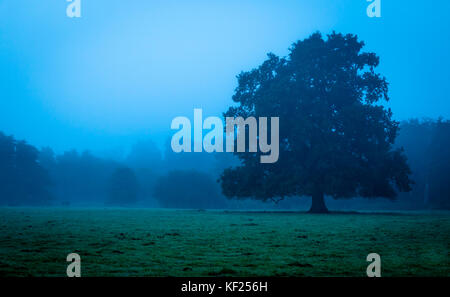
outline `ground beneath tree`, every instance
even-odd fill
[[[379,253],[382,263],[382,276],[450,276],[449,252],[450,248],[450,213],[349,214],[337,214],[317,215],[294,213],[263,213],[241,212],[113,209],[39,209],[5,208],[0,210],[0,276],[65,276],[67,264],[66,258],[69,253],[76,252],[81,256],[82,276],[366,276],[366,258],[369,253]]]

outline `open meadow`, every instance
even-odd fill
[[[66,256],[74,251],[80,255],[82,276],[362,276],[366,276],[367,258],[368,253],[378,253],[381,257],[382,276],[450,276],[450,213],[343,214],[313,215],[304,213],[282,212],[244,212],[138,209],[1,208],[0,213],[0,276],[65,276],[67,264]]]

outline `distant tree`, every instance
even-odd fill
[[[409,163],[412,173],[411,177],[414,183],[410,192],[400,194],[398,198],[400,204],[407,208],[416,209],[422,209],[429,201],[429,176],[430,154],[431,143],[436,126],[436,121],[429,119],[420,120],[416,119],[412,119],[407,121],[403,121],[399,127],[399,135],[396,139],[395,146],[399,148],[403,147]]]
[[[51,199],[50,191],[48,191],[51,181],[47,171],[41,166],[38,160],[39,152],[36,148],[28,144],[24,141],[17,141],[11,136],[6,136],[0,132],[0,189],[1,203],[11,205],[36,205],[47,204]]]
[[[223,197],[220,194],[220,190],[217,183],[208,174],[192,170],[185,171],[170,171],[167,176],[160,177],[155,184],[154,196],[162,207],[171,208],[182,208],[187,209],[197,208],[214,209],[223,208],[225,205]]]
[[[429,152],[429,203],[431,207],[442,209],[450,209],[450,133],[450,121],[439,120],[436,124],[436,127],[433,135]]]
[[[229,108],[224,117],[265,117],[276,116],[280,118],[280,156],[278,162],[273,164],[260,164],[260,153],[237,153],[243,165],[225,170],[221,177],[222,190],[227,197],[240,199],[249,198],[264,200],[278,200],[293,196],[311,196],[312,200],[311,213],[327,213],[324,196],[329,195],[336,199],[360,196],[370,198],[383,197],[394,200],[398,191],[409,191],[411,183],[409,177],[410,171],[402,149],[394,149],[393,144],[398,132],[398,123],[392,120],[392,111],[377,103],[381,100],[388,100],[388,84],[385,78],[374,71],[380,60],[376,54],[361,52],[364,45],[356,36],[332,33],[325,40],[319,32],[293,45],[287,58],[281,58],[271,53],[260,67],[249,72],[243,72],[238,77],[238,86],[233,97],[238,106]]]
[[[81,170],[79,161],[80,157],[77,151],[73,150],[71,151],[65,152],[61,155],[56,156],[56,165],[53,172],[51,166],[47,169],[54,173],[56,188],[54,189],[57,194],[57,196],[62,198],[65,200],[80,199],[85,196],[84,185],[83,183],[86,172]]]
[[[401,123],[399,136],[396,141],[397,147],[404,147],[406,155],[411,167],[414,184],[411,192],[403,194],[399,198],[403,204],[418,209],[429,208],[448,209],[450,200],[450,179],[448,173],[450,169],[450,121],[441,119],[440,120],[424,119],[412,119]]]
[[[79,204],[88,204],[92,205],[99,204],[104,204],[107,199],[109,199],[108,192],[108,188],[111,175],[116,169],[119,166],[117,162],[95,156],[87,151],[80,153],[74,150],[65,152],[60,155],[54,155],[51,149],[46,148],[41,150],[39,159],[43,167],[48,170],[53,181],[51,190],[55,197],[59,199],[59,202],[65,202]]]
[[[16,193],[19,193],[20,199],[16,202],[28,204],[45,204],[49,203],[51,196],[48,190],[51,184],[51,181],[48,172],[38,163],[39,152],[35,147],[28,144],[24,141],[18,141],[16,144],[16,172],[17,186]]]
[[[112,175],[109,182],[109,197],[108,204],[112,205],[121,206],[126,206],[131,205],[137,202],[139,187],[138,181],[134,172],[134,171],[129,168],[124,167],[122,168],[118,168]]]
[[[8,204],[14,196],[15,170],[15,146],[16,142],[12,136],[7,136],[0,132],[0,204]]]

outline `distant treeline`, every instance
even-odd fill
[[[412,171],[412,178],[415,183],[411,192],[401,194],[398,199],[404,203],[415,208],[433,208],[450,209],[450,121],[441,119],[436,121],[432,120],[411,120],[406,122],[402,122],[400,132],[396,142],[397,145],[403,147],[408,158],[408,162]]]
[[[57,156],[49,146],[39,150],[23,141],[17,140],[0,132],[0,204],[11,206],[27,205],[86,206],[137,206],[183,208],[230,208],[243,207],[252,208],[260,206],[262,202],[228,201],[222,194],[217,180],[224,169],[237,164],[236,158],[231,154],[183,153],[179,154],[173,153],[168,144],[163,152],[150,140],[137,143],[123,160],[114,160],[98,157],[89,152],[68,151]],[[411,120],[402,123],[396,145],[404,148],[413,173],[412,178],[415,183],[411,192],[401,194],[393,205],[400,209],[450,209],[450,121],[442,120]],[[305,203],[300,199],[290,200],[280,203],[279,208],[300,208]],[[362,202],[346,201],[341,204],[347,208]]]
[[[49,147],[45,147],[40,150],[26,143],[0,132],[0,205],[17,206],[21,205],[92,206],[135,206],[193,208],[224,208],[226,200],[220,193],[220,187],[217,182],[218,176],[224,168],[232,164],[233,156],[229,155],[220,158],[215,154],[177,154],[172,152],[168,141],[164,156],[158,147],[150,140],[136,143],[124,159],[114,160],[97,156],[88,151],[80,152],[73,150],[58,155]]]

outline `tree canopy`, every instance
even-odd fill
[[[383,197],[394,200],[398,191],[409,191],[412,182],[409,177],[410,171],[401,148],[392,148],[398,132],[398,122],[393,120],[391,110],[384,107],[380,102],[389,100],[388,81],[374,69],[379,65],[379,57],[374,53],[363,52],[364,42],[358,40],[357,36],[333,33],[325,38],[319,32],[293,44],[287,57],[281,58],[271,53],[265,62],[256,69],[238,74],[238,85],[232,100],[238,105],[230,107],[224,117],[280,117],[280,156],[278,162],[273,164],[259,164],[260,153],[237,153],[242,165],[224,170],[220,179],[223,192],[227,197],[240,199],[249,198],[264,200],[277,200],[293,196],[312,196],[311,212],[326,212],[324,194],[336,198],[366,197],[370,198]]]
[[[35,147],[28,144],[24,141],[18,141],[11,136],[7,136],[0,132],[0,204],[15,205],[39,205],[46,204],[52,199],[48,189],[51,184],[50,178],[47,171],[41,165],[38,160],[39,152]]]

